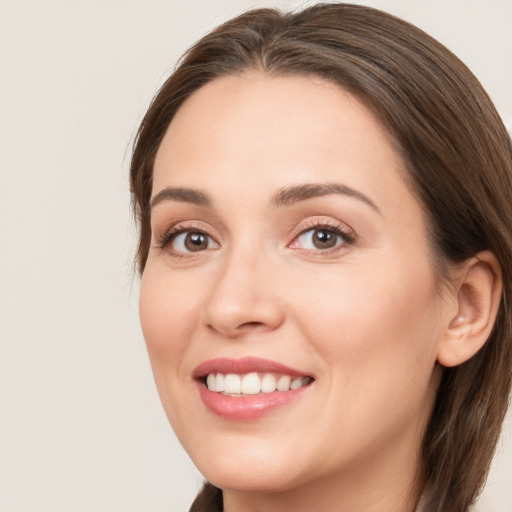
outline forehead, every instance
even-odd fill
[[[340,182],[349,187],[364,189],[364,193],[379,195],[398,188],[408,200],[415,202],[401,178],[404,165],[391,137],[373,113],[354,96],[337,85],[321,78],[309,76],[271,76],[259,73],[219,78],[202,87],[184,102],[168,128],[157,154],[155,163],[153,195],[166,186],[187,186],[206,187],[213,193],[227,193],[231,190],[256,192],[264,181],[273,189],[305,182]]]
[[[234,144],[243,142],[248,161],[252,155],[251,150],[258,154],[262,148],[266,154],[277,158],[277,163],[301,148],[300,156],[304,158],[308,150],[316,159],[325,148],[331,150],[342,143],[348,149],[365,132],[365,143],[371,152],[377,151],[395,159],[397,169],[401,164],[401,160],[394,148],[393,140],[370,110],[352,95],[337,85],[316,76],[271,76],[260,73],[253,73],[240,76],[228,76],[219,78],[205,85],[189,97],[179,109],[169,127],[157,154],[157,166],[163,156],[183,159],[185,150],[205,147],[214,152],[212,156],[225,157]],[[370,152],[356,155],[359,160],[365,159]],[[193,155],[189,153],[186,158],[190,163]]]

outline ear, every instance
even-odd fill
[[[483,346],[491,334],[499,310],[502,288],[502,279],[501,268],[494,254],[488,250],[478,254],[466,262],[455,280],[455,286],[451,291],[455,300],[456,308],[456,314],[448,318],[445,334],[438,347],[437,361],[445,367],[451,367],[459,365],[465,362],[475,355]]]

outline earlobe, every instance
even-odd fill
[[[457,310],[455,315],[448,319],[445,334],[438,348],[438,362],[444,366],[451,367],[459,365],[465,362],[475,355],[483,346],[491,334],[499,308],[502,289],[502,278],[500,265],[492,252],[484,251],[467,261],[456,281],[453,292],[456,296]]]

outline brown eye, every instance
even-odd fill
[[[208,240],[207,236],[202,233],[190,232],[192,233],[186,233],[184,244],[187,250],[192,252],[204,250],[208,247]]]
[[[314,246],[318,249],[323,249],[335,247],[337,243],[338,239],[338,235],[330,231],[326,230],[315,230],[312,237],[312,242]]]
[[[174,236],[172,243],[172,248],[174,252],[188,253],[204,251],[205,250],[218,247],[217,245],[211,237],[205,233],[201,232],[185,231]]]
[[[299,235],[294,246],[302,249],[319,251],[333,249],[352,243],[352,239],[337,228],[325,227],[319,227],[306,230]]]

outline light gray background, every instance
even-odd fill
[[[0,396],[0,512],[166,512],[187,510],[201,479],[173,436],[158,400],[137,319],[137,281],[130,276],[135,234],[129,216],[127,173],[130,141],[150,99],[180,54],[206,30],[246,8],[265,5],[296,7],[296,1],[198,0],[117,0],[0,0]],[[509,126],[512,119],[512,0],[370,0],[362,2],[400,15],[430,32],[466,61],[487,88]],[[485,512],[512,512],[512,432],[510,419],[506,426],[491,476],[478,510]]]

